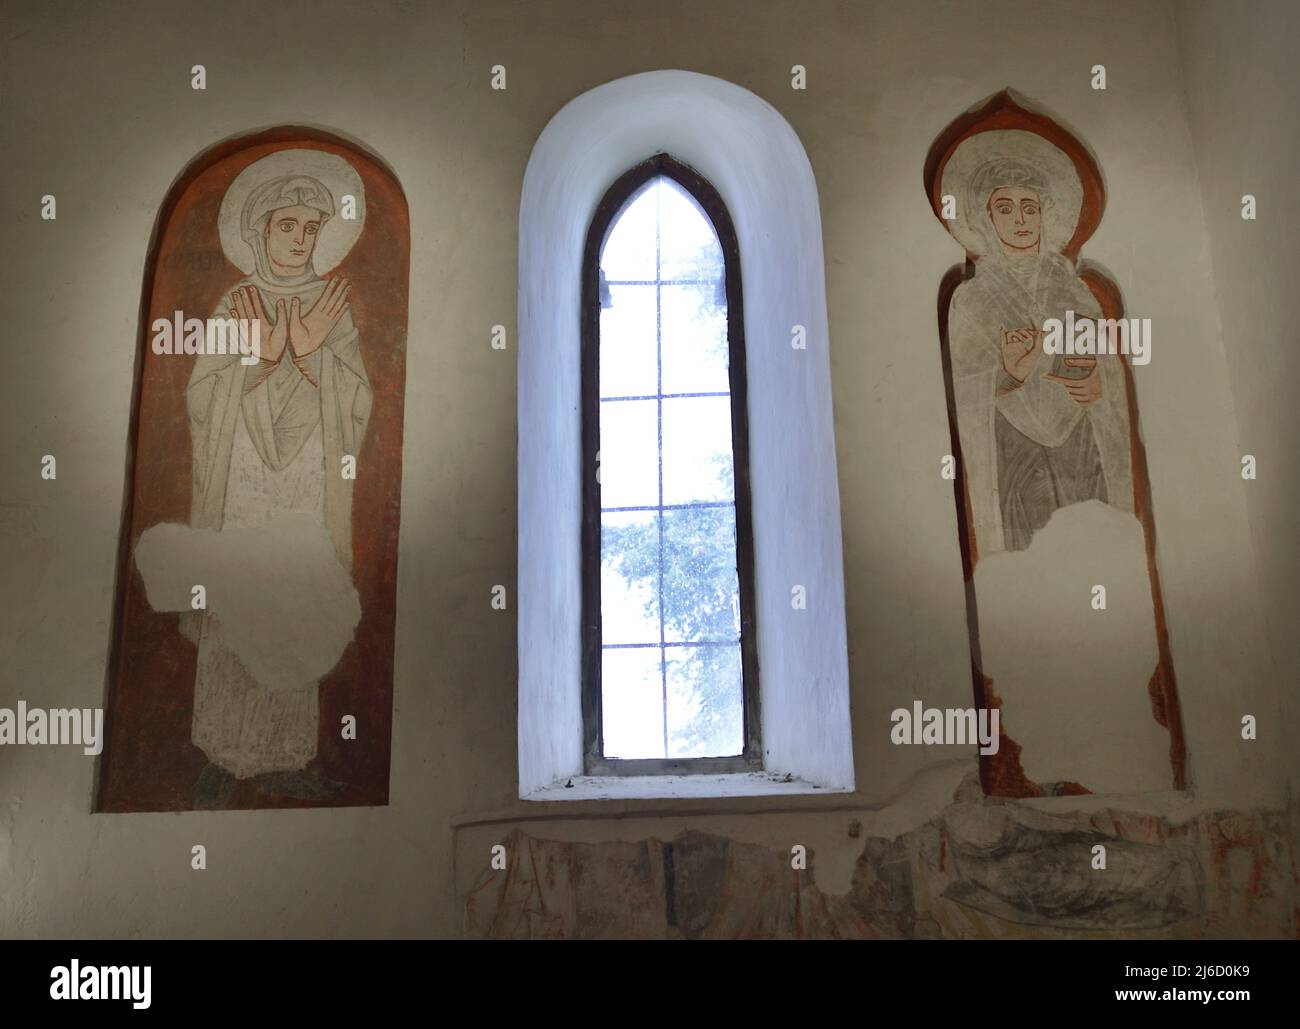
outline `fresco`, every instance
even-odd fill
[[[966,262],[948,272],[940,287],[939,318],[951,431],[960,471],[956,481],[977,704],[1000,709],[1003,741],[998,754],[981,758],[985,787],[994,794],[1026,796],[1060,793],[1160,791],[1184,786],[1184,750],[1155,557],[1155,531],[1131,364],[1151,362],[1150,321],[1140,321],[1130,340],[1118,286],[1099,266],[1079,259],[1079,249],[1099,224],[1106,198],[1100,168],[1080,140],[1024,99],[1006,90],[954,121],[932,146],[925,168],[925,183],[936,215],[966,252]],[[1074,353],[1063,352],[1060,327],[1086,324],[1094,342]]]
[[[278,130],[220,146],[199,158],[173,188],[159,218],[144,299],[131,471],[120,558],[106,749],[100,769],[98,810],[123,811],[380,804],[387,802],[409,251],[407,212],[400,185],[382,163],[352,146],[307,130]]]

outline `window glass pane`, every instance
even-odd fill
[[[713,507],[691,507],[664,512],[663,553],[665,640],[670,642],[735,641],[739,640],[739,597],[736,564],[735,509],[733,505]]]
[[[601,397],[638,396],[654,396],[658,393],[657,320],[657,293],[655,285],[611,285],[609,289],[610,305],[600,311],[599,389]]]
[[[602,693],[604,752],[610,758],[651,758],[664,756],[663,682],[661,660],[662,651],[658,646],[641,648],[607,648],[602,651]]]
[[[729,396],[670,399],[662,401],[663,420],[664,504],[727,501],[733,499],[731,420],[731,402]]]
[[[725,297],[720,298],[717,285],[673,285],[661,287],[663,390],[665,394],[696,392],[727,392],[729,388],[727,340],[727,316]]]
[[[654,280],[656,276],[656,250],[658,188],[654,183],[632,199],[621,211],[607,237],[601,255],[601,268],[607,280]]]
[[[599,327],[602,680],[603,753],[607,759],[725,757],[743,753],[744,692],[741,660],[726,295],[722,250],[711,222],[689,194],[669,178],[658,178],[625,205],[608,234],[601,260],[605,278]]]
[[[715,282],[723,278],[724,271],[722,250],[712,225],[691,196],[673,180],[661,177],[658,197],[660,208],[660,278],[664,280],[703,280]]]
[[[660,577],[659,554],[659,514],[655,512],[602,513],[601,605],[603,642],[607,644],[658,643],[660,639],[659,590]]]
[[[603,401],[600,405],[600,487],[602,508],[638,506],[656,506],[659,501],[658,463],[658,404],[656,400],[637,401]]]
[[[665,648],[666,667],[669,757],[735,756],[743,753],[743,695],[739,645]]]

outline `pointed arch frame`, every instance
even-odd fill
[[[740,251],[732,219],[719,193],[701,174],[666,153],[659,153],[622,174],[599,201],[588,230],[583,251],[581,315],[583,493],[582,514],[582,643],[584,768],[587,774],[639,775],[719,773],[756,770],[762,767],[761,730],[755,579],[743,298]],[[670,178],[690,194],[711,224],[722,248],[727,306],[727,335],[736,530],[736,556],[740,609],[740,643],[743,703],[742,754],[734,757],[611,759],[604,756],[603,737],[600,486],[597,476],[600,435],[599,357],[601,300],[600,259],[604,245],[619,216],[642,189],[660,176]]]

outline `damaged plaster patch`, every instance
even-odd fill
[[[1134,516],[1095,499],[1058,509],[1026,550],[1001,552],[981,559],[974,575],[980,621],[982,669],[1002,701],[1002,729],[1023,748],[1020,758],[1025,775],[1034,782],[1076,781],[1094,793],[1115,794],[1171,789],[1168,732],[1153,718],[1147,685],[1159,660],[1143,529]],[[1106,609],[1093,610],[1093,587],[1106,587]]]
[[[144,581],[150,605],[155,611],[190,612],[193,586],[202,584],[206,593],[206,609],[221,621],[223,641],[260,685],[273,690],[296,690],[315,683],[336,665],[360,620],[360,603],[349,573],[339,563],[324,525],[312,515],[285,514],[258,527],[227,527],[220,531],[164,523],[145,530],[136,548],[135,559]]]

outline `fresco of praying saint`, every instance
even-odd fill
[[[361,196],[361,180],[343,159],[317,151],[279,151],[250,165],[234,180],[222,203],[222,240],[228,256],[248,274],[226,293],[209,317],[260,321],[261,359],[250,367],[235,354],[197,356],[184,394],[192,447],[192,501],[189,527],[158,525],[143,534],[136,554],[154,606],[190,582],[205,584],[207,608],[181,614],[181,630],[198,645],[191,741],[209,758],[194,790],[194,807],[221,807],[237,780],[254,777],[264,794],[308,798],[329,797],[340,785],[304,770],[318,750],[319,681],[338,661],[360,617],[360,606],[351,579],[353,466],[365,436],[373,397],[358,331],[350,312],[351,285],[345,278],[320,274],[325,242],[332,243],[327,263],[336,264],[361,232],[361,219],[339,220],[337,195]]]

